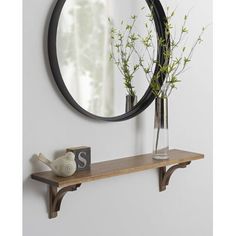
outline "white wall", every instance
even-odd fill
[[[63,199],[61,211],[56,219],[48,220],[46,201],[47,189],[45,185],[30,179],[30,173],[47,169],[33,160],[33,155],[40,152],[51,158],[68,147],[82,145],[88,145],[92,147],[92,161],[96,162],[151,151],[152,145],[153,117],[153,105],[137,118],[128,121],[117,123],[108,123],[91,120],[79,114],[70,107],[58,91],[49,69],[45,47],[48,19],[56,0],[43,1],[31,0],[24,0],[24,151],[23,155],[24,185],[24,236],[56,235],[61,236],[70,235],[97,236],[141,236],[145,235],[152,236],[160,235],[167,236],[212,236],[212,31],[211,27],[206,31],[204,43],[196,50],[191,68],[182,78],[182,82],[178,90],[173,93],[170,100],[170,147],[205,153],[205,160],[193,162],[187,169],[176,171],[166,192],[160,193],[158,189],[158,181],[157,172],[153,170],[102,180],[85,184],[76,192],[70,193]],[[178,6],[177,11],[180,16],[193,7],[190,22],[190,28],[194,32],[198,32],[204,24],[212,23],[211,0],[183,0],[181,1],[170,1],[172,6]],[[167,0],[162,3],[170,4]]]

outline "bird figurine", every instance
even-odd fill
[[[77,166],[75,160],[75,154],[72,152],[68,152],[63,156],[59,157],[56,159],[52,161],[48,160],[41,152],[37,157],[37,159],[45,164],[52,170],[55,175],[63,177],[67,177],[71,176],[76,172]]]

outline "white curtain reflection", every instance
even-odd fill
[[[58,27],[57,40],[57,48],[58,60],[62,76],[67,88],[73,97],[80,106],[92,113],[101,116],[112,116],[113,114],[114,93],[113,66],[109,59],[109,38],[108,9],[107,0],[67,0],[63,8]]]

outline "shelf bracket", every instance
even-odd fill
[[[61,203],[63,198],[67,192],[72,191],[76,191],[79,186],[80,188],[81,184],[75,184],[77,185],[68,186],[63,188],[58,191],[58,188],[55,186],[49,186],[49,219],[56,218],[57,216],[57,212],[60,211]]]
[[[166,186],[168,186],[170,179],[175,170],[179,169],[180,168],[185,168],[192,162],[190,161],[188,162],[182,163],[175,165],[171,167],[167,170],[166,171],[166,167],[163,167],[159,168],[159,188],[160,192],[161,192],[166,190]]]

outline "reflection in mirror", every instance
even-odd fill
[[[66,87],[73,98],[83,109],[97,116],[104,117],[113,117],[121,115],[133,107],[127,106],[126,97],[129,94],[124,82],[124,77],[118,67],[110,57],[112,41],[111,34],[111,28],[120,29],[125,24],[130,24],[132,21],[131,16],[135,15],[138,16],[134,27],[135,33],[141,35],[145,34],[145,23],[147,20],[147,15],[151,13],[145,0],[83,0],[66,0],[59,19],[56,44],[57,46],[57,56],[61,74]],[[133,89],[137,98],[137,102],[141,99],[149,86],[142,71],[137,69],[132,80]],[[131,59],[134,65],[137,63],[133,55]],[[151,31],[155,32],[154,24]],[[147,64],[148,58],[144,57]],[[157,40],[154,38],[155,45]]]

